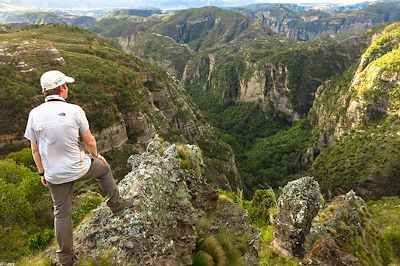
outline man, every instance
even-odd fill
[[[89,128],[88,121],[83,110],[80,106],[65,102],[68,96],[68,83],[73,83],[74,79],[65,75],[59,71],[52,70],[43,74],[40,80],[42,91],[46,97],[44,103],[31,110],[26,127],[25,136],[31,143],[32,154],[43,185],[49,188],[52,196],[54,211],[55,234],[59,247],[57,251],[60,263],[67,266],[73,265],[74,257],[71,212],[72,208],[73,181],[96,178],[103,192],[109,197],[107,204],[113,213],[120,212],[130,205],[129,201],[125,201],[121,198],[110,168],[105,158],[98,153],[96,142]],[[79,137],[81,137],[90,155],[86,155],[79,147]]]

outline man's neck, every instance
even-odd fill
[[[45,102],[52,101],[61,101],[65,102],[65,99],[62,97],[58,95],[50,95],[45,98]]]

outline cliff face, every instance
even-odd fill
[[[380,35],[375,37],[375,39],[363,55],[360,63],[355,73],[350,71],[336,80],[330,81],[325,84],[318,89],[313,107],[310,113],[317,129],[321,132],[320,139],[328,143],[333,139],[337,139],[369,122],[380,120],[389,116],[397,116],[398,113],[397,96],[398,85],[400,77],[398,66],[399,42],[399,24],[394,24],[387,27]]]
[[[213,7],[203,7],[203,8],[183,10],[171,17],[166,21],[155,26],[150,31],[173,38],[178,43],[184,43],[189,45],[194,50],[204,49],[231,41],[239,34],[250,27],[251,21],[239,13],[225,10]]]
[[[394,22],[400,20],[397,14],[400,9],[400,5],[395,2],[388,3],[375,3],[365,6],[359,10],[343,12],[336,12],[326,13],[322,11],[314,10],[302,11],[296,10],[285,5],[276,5],[264,10],[242,12],[260,21],[274,32],[278,34],[294,40],[305,41],[312,40],[324,36],[340,33],[353,33],[360,32],[379,24],[390,22]]]
[[[2,120],[3,126],[0,146],[4,147],[11,143],[15,144],[22,140],[26,117],[31,107],[38,105],[42,100],[40,96],[40,89],[37,81],[43,71],[53,68],[59,69],[75,77],[77,82],[72,85],[69,100],[83,106],[92,125],[92,129],[99,138],[99,145],[101,150],[109,150],[120,146],[129,139],[139,138],[142,143],[146,142],[156,133],[165,134],[173,128],[180,129],[187,138],[194,140],[200,138],[206,129],[197,118],[199,114],[194,108],[185,92],[173,78],[165,74],[159,75],[147,65],[134,58],[132,62],[123,64],[123,53],[103,41],[87,33],[82,32],[75,29],[58,26],[38,27],[40,28],[2,34],[0,42],[0,55],[2,79]],[[71,44],[58,37],[64,34],[71,34]],[[47,39],[35,40],[36,34],[47,34]],[[18,102],[15,106],[7,99],[18,96]],[[116,63],[120,63],[113,75],[110,71]],[[102,54],[102,49],[109,50],[109,55]],[[86,50],[87,45],[92,45],[91,51]],[[92,39],[87,42],[84,38]],[[28,98],[32,99],[31,103]]]
[[[138,57],[157,64],[171,74],[179,79],[181,79],[186,64],[190,57],[192,56],[193,52],[187,44],[180,44],[170,37],[161,35],[156,33],[136,33],[127,37],[119,37],[118,42],[125,51],[132,53]]]
[[[221,47],[213,52],[204,52],[190,60],[186,66],[182,81],[188,84],[200,87],[214,95],[223,103],[242,101],[252,102],[260,104],[269,116],[281,116],[291,121],[297,120],[308,112],[314,100],[314,94],[319,85],[328,78],[347,69],[361,54],[369,40],[368,36],[350,38],[340,42],[332,41],[324,41],[312,43],[306,45],[293,43],[272,38],[266,41],[264,50],[260,50],[257,43],[253,43],[246,46],[244,43]]]

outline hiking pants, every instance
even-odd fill
[[[53,202],[54,210],[54,219],[55,235],[59,248],[57,251],[60,263],[64,266],[73,266],[75,256],[73,246],[73,227],[71,213],[72,215],[72,203],[73,187],[74,181],[61,184],[52,184],[48,182]],[[107,204],[118,204],[120,201],[119,191],[115,181],[112,175],[110,166],[105,164],[100,160],[96,158],[92,158],[92,163],[87,173],[77,180],[83,180],[95,178],[100,186],[104,194],[109,197]]]

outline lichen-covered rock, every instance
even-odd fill
[[[363,199],[357,196],[354,191],[350,191],[345,195],[337,196],[322,210],[318,214],[314,219],[310,232],[306,239],[306,251],[309,251],[319,238],[328,233],[332,235],[339,246],[342,247],[349,242],[351,238],[361,230],[363,226],[363,221],[366,210],[366,205]]]
[[[303,265],[382,265],[380,252],[378,246],[377,237],[378,233],[369,218],[367,207],[363,199],[357,196],[352,190],[345,195],[337,196],[314,218],[311,230],[306,239],[305,248],[308,253],[303,260]],[[369,250],[364,254],[362,250]]]
[[[150,143],[146,152],[140,155],[132,155],[127,161],[132,165],[132,169],[119,184],[120,193],[122,197],[134,200],[133,206],[114,216],[105,203],[92,212],[92,218],[80,225],[75,233],[75,246],[82,256],[99,257],[106,253],[111,255],[116,262],[120,264],[132,262],[142,265],[192,265],[192,252],[196,245],[197,235],[196,222],[204,213],[214,208],[218,194],[202,177],[197,175],[191,170],[184,170],[180,168],[180,159],[177,152],[177,145],[155,139]],[[187,145],[186,148],[192,151],[191,155],[200,156],[196,146]]]
[[[301,265],[314,266],[361,266],[356,257],[351,254],[347,253],[340,249],[340,248],[335,241],[331,235],[325,235],[315,244],[313,248],[310,252],[303,260]]]
[[[311,177],[304,177],[288,183],[284,188],[283,193],[278,200],[278,214],[274,222],[274,240],[272,244],[284,254],[284,255],[301,257],[303,255],[304,247],[303,248],[304,241],[309,232],[313,218],[317,214],[319,209],[320,195],[319,184]]]

